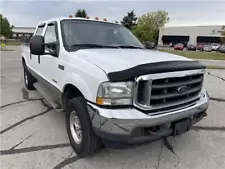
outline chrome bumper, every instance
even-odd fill
[[[129,143],[142,141],[147,140],[155,139],[172,134],[172,128],[170,127],[158,133],[158,135],[139,136],[135,136],[135,132],[139,129],[157,126],[163,125],[177,121],[187,118],[192,118],[196,115],[207,111],[208,106],[209,98],[206,91],[202,89],[200,100],[193,105],[182,109],[163,114],[155,115],[149,115],[138,110],[134,108],[118,109],[111,109],[101,108],[93,104],[88,103],[88,110],[92,121],[93,127],[96,133],[101,137],[110,140],[125,142]]]

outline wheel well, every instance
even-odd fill
[[[77,88],[73,85],[71,84],[69,84],[65,86],[62,96],[62,100],[63,108],[65,108],[66,103],[67,105],[68,100],[72,99],[72,98],[80,96],[84,97],[83,95],[78,88]]]
[[[26,65],[25,59],[22,57],[22,66],[25,67]]]

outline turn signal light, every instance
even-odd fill
[[[101,98],[97,97],[96,102],[97,104],[102,105],[104,101],[103,98]]]

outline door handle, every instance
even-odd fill
[[[38,55],[38,62],[40,65],[40,55]]]
[[[58,67],[59,69],[64,70],[64,66],[59,64]]]

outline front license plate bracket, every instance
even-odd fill
[[[191,123],[192,125],[191,120],[192,119],[184,119],[184,120],[177,122],[175,122],[173,126],[174,126],[173,129],[173,136],[181,135],[182,134],[190,130],[191,128]]]

